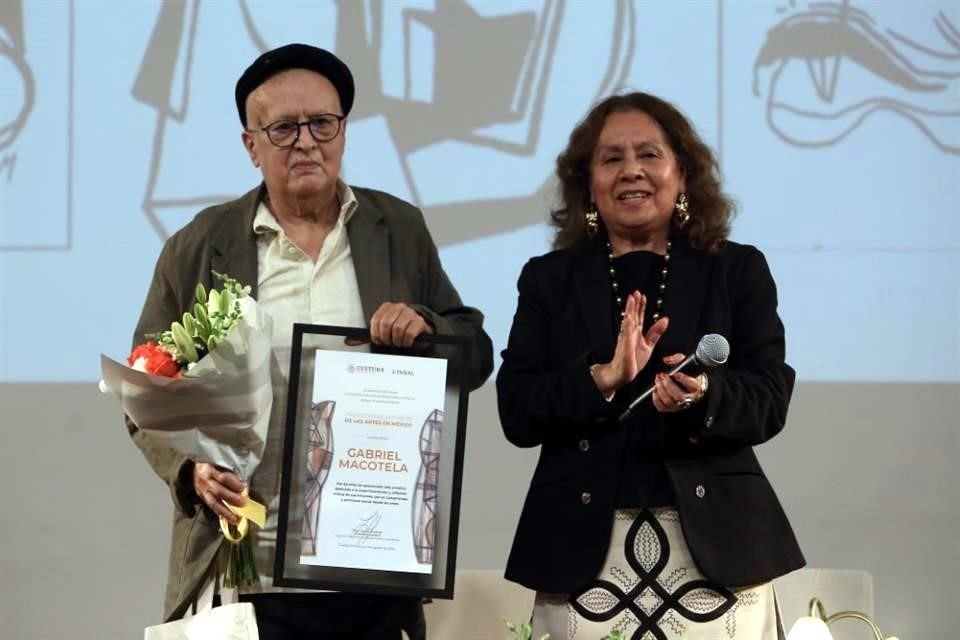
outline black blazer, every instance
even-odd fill
[[[774,437],[783,428],[795,373],[784,361],[784,333],[777,311],[776,289],[764,256],[754,247],[728,242],[718,255],[695,251],[682,239],[674,241],[663,311],[671,320],[648,365],[661,371],[664,354],[692,352],[703,333],[720,333],[730,341],[731,353],[727,365],[710,371],[707,397],[688,411],[670,414],[647,412],[645,419],[631,418],[622,425],[617,418],[631,398],[618,394],[610,404],[602,398],[588,371],[589,364],[609,361],[613,356],[612,305],[606,253],[597,241],[529,260],[520,274],[518,307],[496,383],[501,424],[508,440],[520,447],[542,446],[520,519],[506,570],[506,578],[543,592],[572,593],[596,578],[607,552],[622,456],[628,429],[645,429],[644,421],[658,420],[671,436],[664,457],[686,539],[696,564],[707,577],[729,587],[761,583],[805,565],[789,523],[751,448]]]

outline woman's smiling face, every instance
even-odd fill
[[[654,119],[642,111],[633,110],[613,113],[607,117],[593,153],[591,164],[590,195],[613,243],[619,239],[633,244],[638,241],[653,242],[665,241],[669,234],[670,222],[678,196],[685,188],[683,173],[662,129]]]

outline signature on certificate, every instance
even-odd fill
[[[377,528],[382,518],[380,511],[375,511],[365,517],[353,528],[352,533],[353,537],[358,539],[359,543],[379,536],[381,531]]]

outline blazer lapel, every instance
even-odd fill
[[[384,301],[390,300],[390,284],[391,278],[389,244],[389,231],[381,212],[367,203],[361,194],[357,193],[358,206],[347,226],[347,231],[364,315],[368,325],[373,314]]]
[[[693,250],[683,237],[674,241],[672,249],[663,307],[664,314],[669,318],[669,325],[654,354],[656,358],[675,353],[693,353],[700,337],[697,333],[700,329],[700,317],[704,304],[709,276],[708,262],[709,258],[705,253]]]
[[[613,312],[608,260],[602,248],[592,243],[573,257],[573,281],[579,307],[581,320],[586,331],[588,343],[593,356],[598,362],[608,362],[612,357],[615,346],[615,338],[613,330]]]
[[[212,231],[210,240],[211,252],[210,262],[212,270],[228,275],[251,287],[251,295],[256,299],[258,279],[256,237],[253,230],[253,221],[264,189],[262,185],[241,197],[237,202],[235,211],[225,217],[219,228]],[[207,286],[219,287],[219,282],[213,282],[213,274],[208,274]]]

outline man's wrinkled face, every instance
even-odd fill
[[[307,69],[289,69],[273,76],[254,90],[247,99],[248,130],[243,135],[244,144],[254,165],[260,169],[271,198],[303,200],[334,193],[336,182],[340,174],[345,144],[346,120],[342,123],[339,133],[329,142],[316,142],[307,125],[301,126],[296,143],[286,149],[275,146],[261,129],[279,121],[290,121],[305,123],[310,119],[326,114],[342,115],[339,96],[334,86],[326,77]]]

